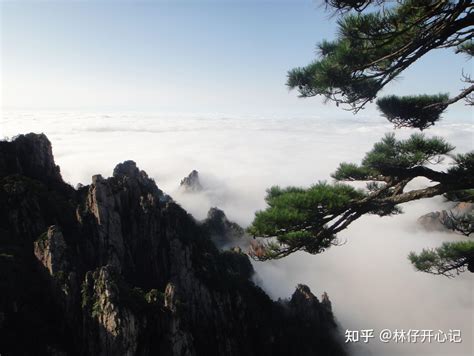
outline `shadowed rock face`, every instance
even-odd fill
[[[219,247],[230,247],[242,244],[245,236],[245,232],[243,228],[236,223],[228,220],[224,212],[224,211],[214,207],[208,211],[207,218],[202,222],[202,226],[207,230],[213,242]]]
[[[249,280],[254,271],[247,256],[239,251],[219,252],[210,239],[210,232],[159,190],[154,182],[130,160],[116,166],[112,178],[94,176],[90,185],[74,190],[62,181],[58,168],[54,163],[50,143],[44,135],[29,134],[0,144],[0,312],[0,353],[7,355],[204,355],[344,355],[342,348],[334,335],[336,325],[326,296],[321,303],[306,286],[299,285],[290,301],[274,302]],[[222,217],[217,209],[212,216]]]
[[[47,137],[43,134],[30,134],[24,135],[20,135],[12,142],[0,142],[0,176],[7,176],[13,174],[20,174],[32,178],[34,178],[46,183],[58,183],[62,182],[59,166],[56,165],[53,157],[51,144]]]

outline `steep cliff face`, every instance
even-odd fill
[[[0,145],[0,354],[5,355],[236,355],[340,355],[345,354],[335,334],[336,326],[327,296],[320,302],[306,286],[299,286],[289,301],[275,302],[249,280],[254,272],[248,257],[237,250],[219,252],[210,238],[209,227],[198,223],[168,196],[158,189],[155,183],[131,161],[119,164],[110,178],[94,176],[90,185],[75,190],[63,182],[52,155],[51,145],[44,135],[30,134]]]
[[[62,180],[59,167],[55,164],[52,152],[52,148],[50,142],[44,134],[31,134],[21,135],[11,142],[0,141],[0,171],[3,177],[12,174],[18,174],[32,178],[38,179],[45,183],[60,183]]]

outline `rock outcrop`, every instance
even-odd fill
[[[55,164],[53,156],[51,144],[47,137],[43,134],[30,134],[24,135],[18,135],[12,142],[0,141],[0,176],[6,176],[14,174],[19,174],[27,177],[34,178],[46,183],[60,183],[62,180],[59,167]]]
[[[130,160],[116,166],[112,178],[94,176],[90,185],[74,189],[63,182],[52,157],[51,145],[44,135],[29,134],[0,145],[0,354],[6,355],[262,355],[344,355],[343,348],[335,335],[336,326],[327,296],[320,302],[306,286],[299,285],[290,301],[275,302],[249,280],[254,272],[248,257],[238,249],[220,252],[211,240],[211,228],[198,223],[159,189],[153,181]],[[210,220],[217,223],[213,228],[236,229],[217,208],[210,215]]]
[[[474,203],[468,202],[458,202],[452,209],[448,210],[444,210],[432,212],[424,215],[419,218],[418,221],[426,230],[431,231],[439,231],[456,230],[456,227],[466,218],[470,217],[472,223],[474,220]]]
[[[245,236],[245,232],[243,228],[236,223],[228,220],[228,219],[223,211],[213,206],[208,212],[206,219],[202,222],[202,226],[208,231],[212,240],[219,248],[224,247],[233,247],[242,243]]]
[[[203,190],[203,188],[200,182],[199,175],[198,171],[194,170],[192,171],[191,171],[189,175],[181,180],[180,184],[180,188],[187,192],[198,192]]]
[[[39,262],[46,268],[49,274],[54,276],[58,273],[67,269],[66,245],[62,233],[57,227],[53,225],[48,228],[47,232],[40,236],[39,239],[34,242],[34,253]]]

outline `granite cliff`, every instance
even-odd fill
[[[305,285],[298,285],[290,300],[274,302],[250,280],[254,270],[247,256],[238,250],[219,251],[211,240],[221,227],[208,222],[227,223],[220,211],[213,211],[207,224],[198,222],[156,186],[155,182],[132,161],[126,161],[116,166],[112,177],[94,176],[90,185],[74,189],[62,180],[59,167],[55,164],[49,140],[44,135],[26,134],[10,142],[0,142],[0,355],[5,355],[314,355],[345,355],[336,333],[336,326],[327,294],[320,302]]]

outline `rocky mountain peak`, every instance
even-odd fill
[[[136,163],[135,162],[131,160],[127,160],[122,163],[120,163],[114,168],[113,175],[114,177],[118,177],[125,176],[131,178],[138,178],[140,175],[140,171],[137,167]]]
[[[312,321],[322,319],[327,321],[332,320],[331,309],[326,308],[321,308],[322,305],[319,301],[317,297],[313,294],[308,286],[303,284],[298,284],[295,291],[292,296],[289,303],[294,313],[303,319],[312,320]],[[325,306],[327,306],[329,299],[325,300]]]
[[[332,304],[327,293],[328,292],[324,292],[321,297],[321,304],[325,306],[328,310],[332,311]]]
[[[211,207],[207,214],[207,217],[202,224],[209,233],[211,237],[215,244],[219,247],[233,245],[238,244],[245,232],[243,228],[236,223],[229,220],[228,219],[223,210],[216,207]]]
[[[194,170],[190,172],[190,173],[187,177],[183,178],[181,182],[180,183],[180,187],[184,189],[186,191],[197,192],[202,190],[203,188],[200,182],[199,175],[198,171]]]
[[[45,134],[40,134],[30,133],[25,135],[20,135],[11,141],[4,141],[0,142],[0,175],[5,176],[17,174],[34,178],[46,183],[57,183],[62,182],[59,166],[55,165],[51,143]]]
[[[207,219],[210,220],[219,222],[223,222],[227,221],[227,218],[223,210],[220,209],[216,207],[211,207],[208,212],[207,215]]]
[[[91,184],[78,189],[65,189],[52,156],[50,142],[44,137],[26,135],[12,142],[0,144],[0,161],[3,165],[0,177],[0,232],[0,285],[3,294],[0,300],[0,354],[71,355],[223,355],[345,355],[343,348],[333,335],[336,328],[331,311],[321,305],[307,286],[299,285],[289,303],[274,302],[250,280],[254,271],[248,256],[239,249],[219,251],[211,240],[213,231],[237,231],[238,225],[228,221],[223,212],[215,207],[208,213],[207,227],[200,226],[193,217],[171,200],[163,200],[164,196],[153,181],[130,160],[117,165],[112,177],[94,176]],[[33,169],[36,157],[48,174],[40,174]],[[40,147],[42,152],[25,155],[31,147]],[[23,189],[12,189],[12,182],[17,182]]]
[[[313,294],[308,286],[303,284],[298,284],[295,291],[292,296],[290,301],[292,304],[299,305],[307,305],[315,303],[319,303],[317,297]]]
[[[130,185],[130,182],[138,182],[140,185],[145,186],[154,191],[159,192],[153,179],[149,178],[146,172],[138,168],[135,162],[131,160],[128,160],[123,162],[116,165],[113,172],[113,178],[116,178],[117,180],[125,182],[126,180]],[[160,193],[161,196],[161,190]]]

